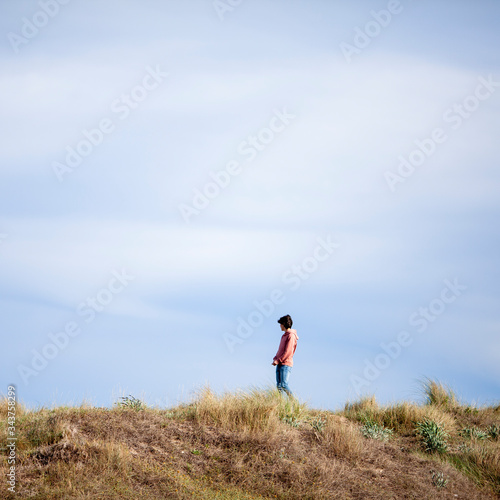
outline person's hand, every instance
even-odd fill
[[[272,364],[273,366],[277,365],[277,362],[273,360]]]

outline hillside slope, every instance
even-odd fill
[[[427,499],[491,499],[500,497],[500,444],[496,431],[500,422],[500,407],[476,408],[458,405],[453,395],[438,385],[430,383],[428,404],[417,406],[408,402],[381,408],[372,397],[347,405],[343,412],[335,413],[308,409],[304,404],[284,398],[272,390],[216,396],[206,388],[193,403],[165,410],[147,408],[138,400],[127,398],[111,409],[82,406],[27,411],[17,408],[16,481],[15,493],[10,493],[5,482],[8,465],[5,457],[0,470],[2,477],[0,498],[103,498],[150,499],[154,498],[255,499],[262,498],[309,499],[393,499],[404,498]],[[0,426],[2,449],[6,451],[6,405],[4,401]]]

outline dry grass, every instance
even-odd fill
[[[407,402],[401,402],[391,405],[380,406],[374,396],[362,398],[358,401],[347,403],[342,414],[354,421],[361,423],[372,422],[393,430],[403,444],[415,449],[420,456],[426,456],[417,451],[416,424],[425,420],[429,420],[438,424],[448,435],[448,452],[438,458],[442,461],[446,461],[465,474],[479,486],[485,486],[491,491],[500,496],[500,439],[479,440],[475,438],[467,439],[463,430],[472,428],[486,432],[491,425],[500,426],[500,405],[479,408],[472,406],[459,404],[457,396],[451,389],[438,382],[427,380],[422,384],[425,401],[423,405]]]
[[[425,396],[427,405],[432,405],[441,406],[447,408],[453,408],[458,406],[458,401],[456,396],[452,389],[440,382],[429,379],[425,379],[422,384],[423,392]]]
[[[8,413],[8,399],[6,396],[0,395],[0,417],[2,421],[5,421],[7,417]],[[24,406],[21,402],[17,402],[16,405],[16,412],[17,416],[22,416],[25,412],[26,411]]]
[[[341,417],[333,415],[329,415],[326,419],[324,430],[320,433],[322,441],[333,456],[356,463],[361,456],[364,444],[364,439],[359,431],[359,427]]]
[[[247,393],[227,393],[221,396],[216,395],[208,388],[204,388],[193,403],[187,407],[187,416],[199,423],[216,425],[227,430],[235,430],[252,433],[265,430],[271,433],[275,432],[287,420],[291,423],[299,423],[305,414],[306,405],[296,400],[283,396],[274,389],[262,390],[254,389]]]
[[[448,433],[455,433],[457,426],[455,417],[440,406],[430,405],[418,405],[414,403],[404,401],[392,405],[380,406],[376,401],[375,396],[363,398],[356,402],[350,402],[346,404],[343,413],[349,419],[363,423],[367,421],[371,421],[393,430],[397,433],[403,436],[413,435],[415,430],[415,423],[423,420],[427,418],[443,426]]]
[[[348,404],[343,412],[336,413],[308,409],[304,403],[284,397],[274,390],[254,390],[244,393],[216,395],[207,388],[200,392],[192,403],[168,409],[93,408],[87,405],[30,411],[18,409],[17,493],[3,498],[59,499],[63,498],[150,499],[157,498],[248,499],[279,498],[283,499],[440,498],[495,498],[500,492],[499,441],[478,441],[469,439],[465,449],[459,430],[466,426],[486,426],[498,421],[498,407],[468,410],[456,404],[444,406],[442,401],[421,406],[406,402],[381,407],[373,397]],[[441,422],[451,434],[450,451],[442,458],[427,455],[419,450],[413,424],[425,417]],[[368,420],[395,430],[388,443],[366,438],[360,432],[361,425]],[[438,489],[432,482],[432,473],[441,472],[448,481],[445,488]],[[0,423],[0,444],[5,447],[5,418]],[[5,475],[7,467],[4,460],[0,466],[0,474]],[[5,416],[4,403],[0,403],[0,414]]]

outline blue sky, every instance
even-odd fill
[[[500,187],[498,138],[500,101],[499,4],[494,1],[243,1],[227,10],[212,1],[32,1],[2,1],[0,58],[1,160],[0,207],[0,333],[5,356],[0,371],[4,392],[9,383],[17,384],[19,396],[29,405],[78,404],[84,399],[106,407],[125,393],[145,398],[148,403],[169,406],[188,399],[206,383],[219,392],[274,384],[272,363],[281,335],[276,319],[291,314],[300,338],[290,382],[293,392],[315,407],[335,409],[362,393],[374,393],[381,402],[420,398],[418,381],[429,376],[452,386],[463,399],[483,404],[498,401],[500,388],[499,237]],[[405,331],[412,340],[391,358],[383,349]],[[239,321],[253,316],[259,325],[243,336],[238,333]],[[420,332],[414,323],[429,306],[435,313]],[[447,303],[440,297],[449,282],[462,286]],[[83,152],[78,166],[67,165],[68,148]],[[203,209],[192,205],[199,192],[213,193]],[[401,158],[422,164],[398,173]],[[317,253],[319,241],[336,243],[329,253]],[[364,373],[369,363],[380,365],[370,381]],[[273,292],[280,294],[280,304],[267,304]],[[74,325],[79,335],[61,334]],[[213,175],[228,184],[214,187]],[[256,302],[271,312],[260,314]]]

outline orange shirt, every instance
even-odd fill
[[[295,352],[298,338],[296,330],[292,329],[287,329],[282,335],[278,351],[273,359],[279,364],[286,365],[292,367],[293,365],[293,356]]]

